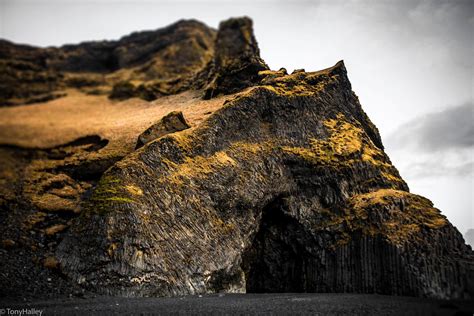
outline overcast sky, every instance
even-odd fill
[[[159,28],[183,18],[196,18],[215,28],[219,22],[230,17],[246,15],[252,18],[262,57],[274,70],[284,66],[289,70],[302,67],[309,71],[323,69],[344,58],[353,87],[367,113],[380,130],[387,152],[414,193],[428,197],[463,234],[470,228],[474,228],[473,185],[473,162],[474,118],[473,111],[474,1],[282,1],[272,0],[232,1],[228,0],[188,1],[52,0],[0,0],[0,37],[17,42],[44,46],[78,42],[88,40],[116,39],[133,31]]]

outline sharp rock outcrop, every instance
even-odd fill
[[[253,33],[253,22],[248,18],[240,18],[238,19],[230,19],[221,23],[219,27],[215,44],[215,49],[213,61],[210,65],[210,72],[207,81],[204,98],[211,98],[220,94],[230,94],[241,90],[249,86],[255,85],[259,80],[258,72],[264,70],[268,70],[268,66],[260,57],[258,45]]]

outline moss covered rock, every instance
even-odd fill
[[[165,135],[176,132],[184,130],[190,128],[190,125],[186,121],[182,112],[178,111],[173,111],[168,114],[162,118],[155,124],[154,124],[147,129],[139,136],[137,141],[136,148],[137,149],[141,147],[147,143]]]
[[[299,72],[289,75],[285,72],[261,73],[262,83],[237,95],[197,127],[164,136],[123,159],[106,172],[96,189],[90,203],[57,252],[64,273],[73,280],[82,282],[85,287],[109,294],[131,296],[162,296],[226,292],[356,292],[452,298],[466,298],[472,295],[473,269],[473,253],[464,243],[461,235],[427,199],[409,193],[407,186],[384,152],[377,130],[367,117],[350,87],[344,65],[341,61],[333,67],[314,73]]]

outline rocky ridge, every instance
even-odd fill
[[[158,38],[147,46],[151,33],[137,34],[126,37],[138,47],[162,47],[157,53],[151,48],[140,56],[131,48],[124,50],[133,56],[110,68],[84,47],[110,47],[110,43],[92,43],[68,47],[78,59],[85,58],[93,65],[72,69],[51,62],[44,66],[45,71],[105,71],[107,80],[127,74],[142,83],[117,81],[120,98],[138,97],[152,99],[189,89],[208,102],[192,98],[188,103],[222,102],[219,108],[189,128],[168,128],[164,118],[151,127],[155,140],[145,139],[135,151],[132,145],[120,151],[106,151],[112,144],[98,134],[46,149],[23,149],[2,146],[0,156],[6,163],[2,173],[15,180],[1,183],[2,226],[10,227],[27,214],[31,227],[45,227],[39,237],[25,237],[12,228],[4,230],[2,256],[12,257],[20,243],[21,252],[31,253],[37,238],[50,240],[42,266],[51,271],[60,293],[69,285],[94,292],[125,296],[167,296],[224,292],[351,292],[467,299],[474,295],[474,254],[461,235],[429,200],[411,193],[386,154],[378,130],[364,112],[351,86],[344,63],[316,72],[272,70],[261,60],[250,19],[242,18],[222,22],[217,33],[197,22],[180,22],[154,34]],[[192,65],[167,76],[175,59],[160,58],[162,50],[182,52],[181,59],[194,61]],[[184,42],[207,38],[201,49],[175,49],[181,33],[169,33],[175,29],[185,28]],[[182,78],[164,93],[142,93],[173,76]],[[13,270],[4,263],[2,277],[5,282]],[[25,55],[48,51],[20,47]],[[155,65],[150,75],[138,64]],[[114,54],[122,50],[114,46]],[[176,112],[169,117],[181,117]]]
[[[116,99],[122,99],[134,96],[149,100],[183,91],[191,84],[190,80],[209,63],[212,56],[216,31],[199,22],[190,20],[178,22],[165,28],[154,31],[137,32],[115,41],[87,42],[76,45],[67,45],[60,47],[41,48],[16,44],[0,39],[0,106],[5,106],[41,102],[65,96],[69,89],[77,89],[89,94],[105,94]]]

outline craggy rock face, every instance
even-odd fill
[[[255,85],[258,80],[258,72],[264,70],[268,70],[268,67],[260,57],[259,49],[253,33],[252,21],[248,18],[241,18],[239,19],[230,19],[220,24],[215,46],[215,52],[213,61],[210,66],[211,68],[207,86],[205,88],[205,98],[211,98],[220,94],[228,94],[237,92],[249,86]]]
[[[57,48],[40,48],[14,44],[0,39],[0,106],[5,106],[41,102],[64,96],[68,89],[76,89],[91,94],[108,94],[113,98],[121,98],[114,90],[120,89],[124,84],[131,85],[131,91],[126,97],[139,97],[146,100],[152,100],[158,97],[184,91],[191,83],[191,79],[209,63],[212,58],[215,34],[214,30],[197,21],[181,21],[160,30],[134,33],[117,41],[87,42],[76,45],[67,45]]]
[[[425,198],[409,193],[408,187],[385,153],[379,133],[362,109],[352,89],[343,62],[318,72],[270,70],[260,57],[250,18],[223,21],[217,32],[196,21],[182,21],[159,31],[135,33],[118,41],[96,42],[42,49],[2,42],[0,47],[1,87],[0,103],[12,105],[47,100],[55,93],[71,93],[67,97],[37,106],[34,113],[68,113],[63,133],[76,137],[57,146],[26,148],[14,145],[27,143],[23,137],[51,127],[53,122],[42,122],[34,128],[26,124],[10,134],[20,139],[0,147],[0,219],[4,229],[0,229],[0,282],[11,282],[11,288],[0,289],[0,293],[69,293],[71,288],[124,296],[163,296],[223,292],[340,292],[373,293],[450,298],[472,298],[474,294],[474,253],[447,219]],[[83,109],[96,114],[107,109],[114,119],[84,120],[82,137],[74,127],[76,114]],[[23,119],[30,113],[27,106],[0,109]],[[95,99],[99,110],[82,105]],[[61,105],[75,111],[60,112]],[[124,109],[123,115],[110,109]],[[62,137],[43,133],[56,140]]]
[[[222,292],[355,292],[444,297],[467,297],[472,285],[472,251],[465,245],[460,235],[427,199],[409,193],[407,186],[382,150],[377,130],[369,121],[351,90],[344,65],[339,62],[335,67],[319,72],[278,76],[271,72],[262,73],[262,84],[241,93],[196,128],[162,137],[123,159],[105,173],[90,199],[90,203],[57,251],[63,273],[83,286],[106,293],[129,296],[176,295]]]

